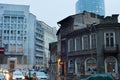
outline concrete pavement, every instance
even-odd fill
[[[58,75],[57,80],[65,80],[67,79],[63,76]]]
[[[67,77],[55,74],[49,73],[49,76],[50,80],[80,80],[80,78],[75,77],[71,76]]]
[[[80,80],[80,77],[70,77],[72,76],[67,77],[58,75],[57,80]]]

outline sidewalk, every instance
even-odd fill
[[[57,80],[66,80],[66,77],[58,75]]]
[[[75,80],[73,78],[64,76],[57,74],[59,75],[55,74],[57,75],[50,73],[49,72],[50,80]]]
[[[69,76],[70,77],[66,76],[68,77],[58,75],[57,80],[80,80],[80,77],[79,77],[73,76],[75,77]]]

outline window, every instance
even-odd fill
[[[68,42],[68,52],[76,50],[75,49],[75,44],[74,39],[69,39]]]
[[[6,34],[6,30],[4,30],[4,34]]]
[[[18,44],[17,49],[18,53],[22,53],[23,49],[23,45],[22,44]]]
[[[7,30],[7,34],[9,34],[9,30]]]
[[[16,30],[14,30],[13,32],[14,36],[16,34]]]
[[[24,17],[18,17],[18,23],[23,23],[24,21]]]
[[[90,42],[91,40],[90,44],[90,48],[96,48],[96,34],[94,32],[92,35],[91,33],[90,39],[91,37]]]
[[[12,16],[11,19],[11,23],[16,23],[17,21],[17,17],[16,16]]]
[[[9,38],[9,36],[7,36],[7,41]]]
[[[6,40],[6,36],[4,36],[4,40]]]
[[[11,34],[13,34],[13,30],[11,30]]]
[[[20,40],[20,37],[17,37],[18,40]]]
[[[20,34],[20,31],[18,31],[18,34]]]
[[[14,36],[14,41],[16,38],[16,36]]]
[[[89,45],[88,39],[88,35],[84,35],[82,38],[82,49],[84,50],[88,49]]]
[[[114,47],[115,45],[115,33],[113,32],[108,32],[104,34],[105,42],[105,47]]]
[[[69,60],[68,65],[68,72],[70,73],[74,73],[74,67],[75,69],[74,62],[73,60]]]
[[[86,72],[92,74],[90,73],[96,72],[96,59],[94,58],[88,58],[85,63],[85,70]]]
[[[16,45],[15,44],[11,44],[10,47],[10,52],[16,52]]]
[[[81,39],[80,37],[76,37],[75,40],[75,50],[77,51],[81,50],[81,44],[82,46]]]
[[[13,36],[11,36],[11,40],[13,40]]]
[[[4,16],[4,22],[10,22],[10,16]]]
[[[5,51],[8,52],[8,44],[4,44]]]

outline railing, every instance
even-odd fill
[[[68,56],[74,56],[83,55],[87,55],[96,54],[96,49],[90,49],[86,50],[74,51],[68,53]]]
[[[103,52],[106,53],[118,53],[119,49],[119,48],[118,44],[116,44],[111,46],[109,45],[110,46],[104,45],[103,48]]]

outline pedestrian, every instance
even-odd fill
[[[29,79],[32,80],[32,73],[29,69]]]
[[[33,76],[33,80],[37,80],[36,75],[36,73],[34,73]]]
[[[25,77],[25,80],[29,80],[28,76],[25,72],[25,76],[24,74]]]

